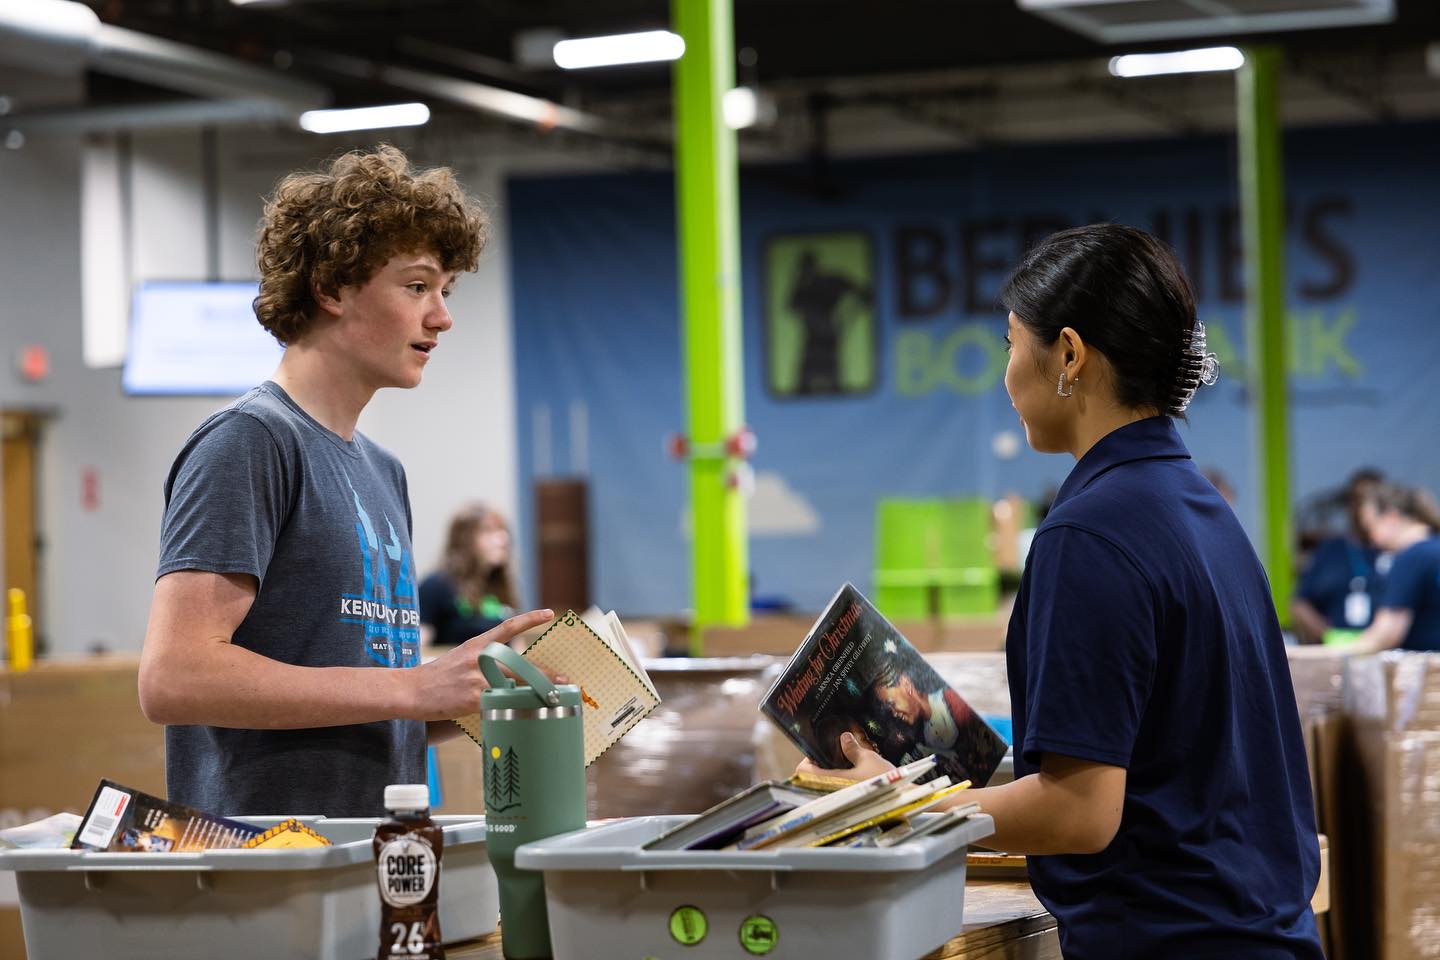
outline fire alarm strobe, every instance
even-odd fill
[[[16,368],[21,378],[27,382],[34,383],[40,382],[47,378],[50,370],[50,360],[47,348],[41,345],[28,345],[18,349],[16,357]]]

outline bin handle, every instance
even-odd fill
[[[106,876],[111,873],[154,871],[156,867],[135,866],[95,867],[68,867],[67,872],[81,871],[84,888],[88,893],[97,893],[102,891]],[[213,890],[212,869],[210,865],[191,864],[162,868],[169,872],[183,873],[192,875],[197,892],[207,893]]]
[[[718,862],[708,860],[702,864],[688,863],[642,864],[638,863],[624,864],[619,867],[622,872],[642,873],[659,872],[692,871],[699,869],[753,872],[788,873],[795,868],[788,864],[755,862],[752,854],[745,854],[747,862],[734,861]]]
[[[478,658],[480,670],[492,688],[511,689],[517,686],[515,680],[504,675],[500,668],[502,664],[528,683],[542,701],[554,705],[559,704],[559,695],[553,683],[536,667],[506,645],[492,641],[482,651]]]
[[[216,869],[212,864],[184,863],[170,863],[166,862],[147,865],[135,864],[90,863],[65,867],[66,872],[75,872],[103,874],[108,873],[143,872],[163,871],[167,872],[206,873],[212,872]],[[172,854],[155,854],[156,858],[162,856],[168,857]]]

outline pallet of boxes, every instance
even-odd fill
[[[1389,652],[1378,656],[1356,656],[1346,664],[1345,707],[1349,727],[1351,804],[1354,820],[1369,853],[1349,876],[1343,876],[1347,895],[1357,907],[1367,901],[1371,909],[1354,911],[1350,925],[1349,936],[1350,956],[1394,960],[1429,960],[1440,957],[1440,654]]]

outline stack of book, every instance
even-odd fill
[[[969,780],[953,784],[948,776],[940,776],[920,785],[916,781],[934,770],[937,760],[930,756],[887,772],[825,793],[771,781],[757,785],[645,844],[649,850],[772,850],[780,848],[890,846],[944,829],[978,811],[978,804],[962,804],[918,823],[912,816],[929,810],[970,786]]]

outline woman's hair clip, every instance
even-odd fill
[[[1194,324],[1190,345],[1187,352],[1193,357],[1198,357],[1200,361],[1199,382],[1206,386],[1212,386],[1218,381],[1219,373],[1219,363],[1215,352],[1207,352],[1207,337],[1206,328],[1203,322],[1197,318]]]
[[[1216,354],[1210,352],[1205,355],[1202,361],[1200,377],[1200,383],[1205,386],[1213,386],[1219,379],[1219,363]]]
[[[1219,362],[1215,353],[1207,351],[1207,337],[1204,323],[1197,318],[1194,322],[1189,341],[1185,347],[1176,385],[1176,395],[1171,405],[1171,413],[1184,413],[1190,404],[1199,386],[1213,386],[1219,379]]]

